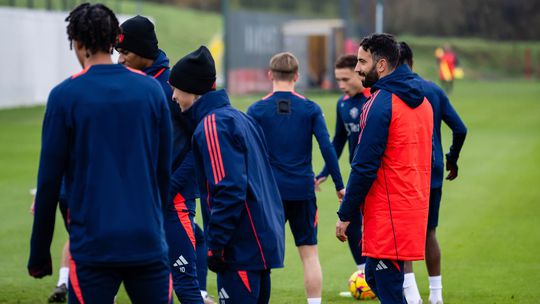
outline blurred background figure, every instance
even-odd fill
[[[463,74],[461,69],[459,69],[460,73],[457,73],[456,69],[458,65],[458,61],[457,57],[449,44],[445,44],[443,48],[437,48],[435,52],[435,57],[437,58],[438,62],[439,77],[441,85],[448,95],[452,93],[453,87],[453,83],[455,78],[461,78]],[[457,77],[456,73],[461,77]]]

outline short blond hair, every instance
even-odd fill
[[[271,58],[269,65],[270,69],[275,80],[286,81],[292,81],[297,73],[298,73],[299,65],[297,58],[293,54],[289,52],[283,52],[275,55]]]

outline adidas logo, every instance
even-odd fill
[[[189,264],[187,260],[181,255],[173,265],[174,267],[178,267],[180,271],[184,273],[186,270],[184,266],[188,264]]]
[[[176,267],[188,265],[186,264],[189,264],[187,260],[181,255],[173,265]]]
[[[376,267],[376,270],[381,270],[389,268],[384,264],[382,260],[380,261],[379,262]]]
[[[222,299],[229,299],[229,296],[223,287],[219,292],[219,298]]]

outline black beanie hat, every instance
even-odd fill
[[[175,64],[170,73],[169,82],[172,86],[185,92],[186,92],[198,95],[202,95],[210,91],[215,89],[216,73],[214,60],[209,50],[204,45],[195,51],[183,57]]]
[[[127,20],[120,25],[122,31],[118,38],[118,42],[115,48],[121,48],[134,53],[140,56],[150,59],[154,59],[159,55],[158,42],[152,22],[147,18],[138,15]]]

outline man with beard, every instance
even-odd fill
[[[336,235],[339,240],[346,241],[346,228],[361,205],[364,217],[363,246],[363,255],[367,257],[365,270],[367,282],[383,304],[390,303],[406,303],[403,293],[403,261],[424,259],[430,183],[432,146],[433,116],[431,105],[424,97],[421,83],[405,64],[397,68],[399,57],[399,47],[393,36],[386,34],[374,34],[363,39],[358,50],[356,70],[364,79],[363,86],[371,88],[371,98],[364,106],[360,120],[361,131],[358,145],[354,155],[351,172],[345,196],[338,212],[339,219],[336,224]]]

